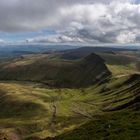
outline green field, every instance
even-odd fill
[[[114,140],[139,140],[140,138],[140,83],[140,77],[138,69],[134,63],[125,64],[118,64],[117,60],[112,58],[112,63],[106,60],[107,67],[105,66],[104,61],[93,54],[83,59],[77,60],[60,60],[58,55],[49,55],[35,55],[4,62],[0,64],[1,69],[0,94],[0,140]],[[52,82],[57,79],[61,79],[63,84],[59,86],[47,84],[40,75],[47,75],[52,77]],[[70,87],[67,86],[64,79],[71,79]],[[58,71],[59,73],[59,77],[55,76]],[[105,72],[107,72],[106,76],[101,75]],[[90,79],[96,79],[94,82]],[[69,73],[73,74],[70,77]],[[32,80],[36,78],[39,80]],[[106,58],[110,57],[109,54]],[[73,78],[77,75],[76,79]],[[48,82],[48,77],[46,79]]]
[[[57,137],[52,139],[69,140],[85,140],[86,138],[101,139],[105,137],[108,139],[112,139],[116,138],[121,139],[134,139],[138,140],[140,136],[139,129],[140,122],[139,115],[139,101],[140,93],[139,95],[140,85],[140,75],[133,75],[117,79],[113,79],[109,82],[105,84],[92,86],[88,88],[74,89],[51,89],[42,85],[36,83],[10,82],[1,82],[0,85],[0,98],[2,99],[0,103],[1,110],[0,114],[1,134],[9,140],[13,138],[10,137],[17,137],[17,139],[43,139],[47,137]]]

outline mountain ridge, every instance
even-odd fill
[[[32,81],[37,82],[41,82],[50,86],[59,87],[80,87],[88,86],[93,84],[97,81],[103,78],[105,78],[111,75],[111,74],[107,68],[104,63],[104,60],[97,55],[96,54],[92,54],[90,55],[77,61],[57,60],[53,60],[49,59],[46,57],[44,57],[33,62],[31,62],[32,58],[25,58],[17,60],[13,60],[13,62],[11,62],[1,65],[0,73],[0,79],[3,80]]]

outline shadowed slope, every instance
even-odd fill
[[[127,140],[132,139],[136,140],[140,138],[139,131],[140,125],[140,121],[139,117],[140,113],[140,75],[138,74],[118,76],[109,78],[111,74],[106,67],[103,60],[97,55],[92,54],[82,59],[79,59],[75,61],[52,58],[50,59],[46,54],[40,55],[29,56],[3,63],[0,66],[0,80],[11,80],[9,81],[0,81],[0,106],[1,110],[0,115],[0,139],[15,140],[15,135],[20,140],[38,140],[42,139],[49,140],[89,140],[110,139],[108,140],[117,139],[122,139]],[[49,85],[50,87],[34,82],[37,81]],[[73,87],[71,88],[59,88],[61,87]],[[104,79],[108,79],[106,82],[100,82],[106,80]],[[73,88],[75,87],[81,87],[79,88]],[[18,81],[11,81],[16,80]]]
[[[6,129],[5,134],[9,136],[12,133],[17,134],[22,139],[30,140],[41,139],[45,139],[43,138],[58,140],[83,140],[93,138],[96,140],[105,138],[112,139],[118,137],[121,139],[132,139],[133,137],[137,140],[139,137],[139,118],[140,104],[139,100],[140,94],[140,75],[135,74],[135,75],[118,78],[113,78],[109,81],[105,83],[99,85],[95,85],[88,88],[72,89],[53,89],[47,88],[42,85],[33,83],[15,82],[6,82],[0,83],[0,87],[1,91],[0,98],[2,99],[0,103],[1,108],[0,117],[0,123],[1,127],[0,132]],[[16,139],[8,137],[7,140],[14,140]],[[51,138],[47,138],[48,137],[53,137]],[[123,129],[123,133],[121,133]]]
[[[0,79],[3,80],[8,80],[29,81],[35,81],[44,83],[50,86],[57,87],[85,87],[96,83],[96,82],[104,79],[111,75],[111,74],[103,62],[105,61],[98,56],[94,54],[92,54],[80,60],[75,61],[57,60],[52,60],[45,57],[41,59],[31,62],[32,57],[26,60],[26,61],[23,59],[15,60],[11,62],[2,65],[0,71]]]
[[[125,77],[118,79],[112,79],[108,84],[102,85],[101,89],[104,88],[104,91],[101,90],[100,93],[101,95],[99,100],[102,105],[102,110],[105,114],[98,116],[95,115],[97,114],[93,114],[93,118],[75,129],[71,131],[69,131],[53,138],[47,138],[43,140],[93,140],[106,139],[110,140],[115,139],[132,139],[136,140],[140,139],[140,116],[139,118],[140,112],[140,75],[135,74],[135,75],[130,76],[123,78]],[[88,104],[94,105],[95,101],[91,100],[89,100],[85,102]],[[98,86],[97,89],[95,87],[95,91],[98,90]]]

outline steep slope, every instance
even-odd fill
[[[76,60],[80,58],[84,57],[92,52],[96,53],[97,54],[106,61],[105,62],[105,63],[110,71],[111,71],[114,76],[138,73],[140,73],[140,51],[132,50],[128,49],[116,49],[108,48],[104,49],[99,47],[100,48],[89,47],[87,48],[81,48],[73,50],[70,51],[70,50],[63,53],[61,53],[60,57],[64,59],[71,60]]]
[[[83,87],[91,85],[104,79],[111,75],[111,74],[107,68],[104,63],[104,60],[99,57],[98,55],[92,54],[82,59],[75,61],[62,60],[52,59],[47,58],[49,57],[44,57],[37,59],[34,61],[32,61],[32,57],[26,58],[17,59],[0,65],[0,79],[3,80],[11,80],[26,81],[30,81],[41,82],[54,87]]]
[[[82,59],[74,60],[65,60],[59,59],[55,56],[50,54],[42,54],[38,55],[27,56],[5,62],[0,64],[0,80],[1,78],[0,87],[0,139],[13,140],[41,140],[39,139],[48,140],[98,140],[106,139],[110,140],[114,139],[125,140],[139,140],[140,138],[140,84],[140,75],[138,74],[118,76],[112,77],[104,63],[104,60],[97,55],[92,54]],[[44,85],[45,82],[48,86]]]
[[[135,111],[136,112],[122,111],[124,112],[120,112],[114,113],[106,114],[103,116],[98,117],[98,119],[89,121],[88,122],[73,130],[60,135],[54,138],[48,138],[42,140],[114,140],[139,140],[140,138],[140,129],[139,131],[140,125],[140,116],[139,118],[140,113]],[[31,140],[35,140],[35,139],[29,139]],[[41,139],[37,139],[36,140],[40,140]]]
[[[110,140],[113,139],[133,139],[138,140],[140,136],[140,104],[139,100],[140,96],[140,75],[134,74],[136,75],[127,76],[119,78],[114,78],[107,82],[99,85],[95,85],[88,88],[72,89],[60,88],[62,89],[50,89],[45,86],[35,83],[13,82],[0,82],[0,105],[1,109],[0,116],[0,138],[4,136],[9,140],[16,140],[11,135],[19,137],[19,140],[38,140],[42,139],[49,140],[49,139],[56,140],[92,140],[103,139],[105,138]]]
[[[104,113],[99,115],[95,114],[91,114],[93,115],[91,119],[84,124],[71,131],[67,131],[67,132],[55,137],[56,138],[47,138],[43,140],[96,140],[101,139],[99,140],[106,139],[110,140],[115,139],[123,139],[127,140],[130,139],[139,140],[140,138],[140,75],[134,74],[134,75],[119,79],[114,79],[107,84],[102,87],[104,89],[99,92],[103,95],[101,95],[99,100],[102,105],[102,110]],[[91,100],[84,102],[88,104],[92,105],[96,104],[94,100]]]

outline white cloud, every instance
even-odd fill
[[[0,39],[0,44],[4,44],[6,42],[2,39]]]
[[[75,37],[64,35],[54,35],[50,36],[46,36],[48,37],[44,36],[40,36],[35,38],[31,38],[26,40],[27,43],[68,43],[75,42],[84,43],[84,42],[81,38]]]
[[[139,35],[140,29],[139,27],[140,23],[140,4],[136,4],[134,0],[58,0],[41,0],[23,0],[25,1],[17,0],[0,0],[0,31],[8,32],[27,31],[35,31],[40,30],[44,28],[53,28],[59,34],[51,36],[41,36],[31,39],[26,39],[30,42],[60,42],[58,43],[65,42],[76,42],[76,41],[80,42],[101,43],[131,43],[140,42],[140,33]]]
[[[123,32],[125,33],[121,33],[121,34],[117,36],[117,41],[121,43],[135,43],[136,41],[136,34],[131,32]]]
[[[109,4],[104,4],[100,3],[92,4],[79,4],[69,7],[64,7],[59,9],[60,16],[59,17],[56,24],[55,22],[54,25],[59,30],[63,30],[67,35],[72,34],[81,38],[84,40],[87,40],[92,42],[113,43],[134,43],[136,42],[136,38],[139,38],[139,34],[140,30],[139,26],[140,22],[140,5],[133,4],[129,2],[124,3],[120,2],[112,2]]]

